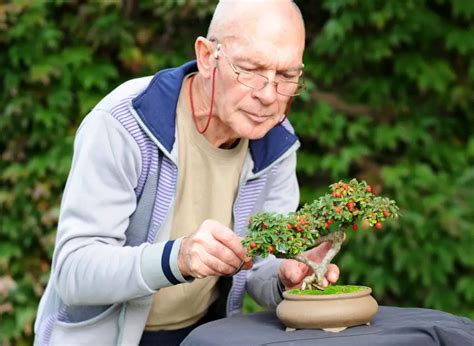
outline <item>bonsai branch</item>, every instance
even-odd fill
[[[325,242],[330,241],[334,241],[335,235],[335,233],[331,233],[333,234],[328,234],[328,235],[317,238],[312,245],[307,248],[308,250],[313,248]],[[340,231],[344,233],[343,238],[341,242],[345,240],[345,233],[342,231]]]

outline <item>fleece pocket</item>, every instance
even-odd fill
[[[119,318],[123,304],[114,304],[99,314],[89,319],[78,322],[71,322],[63,320],[56,321],[51,335],[50,342],[51,345],[110,345],[116,345],[119,332]]]

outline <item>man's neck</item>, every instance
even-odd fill
[[[217,117],[215,109],[211,117],[211,121],[206,131],[202,135],[215,147],[223,149],[230,149],[235,147],[238,143],[239,139],[232,130]],[[199,129],[204,129],[208,120],[211,100],[210,91],[206,89],[202,79],[198,74],[196,74],[192,85],[192,89],[194,109],[194,116]],[[186,92],[187,104],[192,114],[192,112],[189,92]],[[190,78],[185,81],[185,90],[189,90]]]

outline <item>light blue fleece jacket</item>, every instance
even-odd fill
[[[173,241],[169,239],[172,212],[176,189],[178,153],[175,122],[177,101],[184,77],[198,69],[194,61],[177,68],[160,71],[154,76],[137,79],[124,83],[104,98],[83,121],[76,136],[72,166],[63,196],[50,280],[41,300],[35,325],[35,345],[92,344],[110,345],[119,344],[133,345],[139,342],[150,308],[153,294],[161,288],[187,282],[178,270],[177,257],[181,239]],[[244,165],[237,197],[234,203],[234,223],[236,233],[244,237],[248,218],[252,213],[262,210],[285,213],[296,210],[299,199],[299,191],[295,173],[296,153],[299,143],[288,122],[275,127],[262,139],[249,141],[249,150]],[[239,313],[245,289],[262,305],[273,308],[282,300],[277,288],[277,271],[279,260],[271,258],[256,263],[252,269],[235,274],[227,299],[227,315]]]

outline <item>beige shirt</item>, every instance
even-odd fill
[[[191,234],[206,219],[216,220],[229,228],[233,228],[233,215],[232,210],[238,187],[241,170],[248,148],[248,140],[240,140],[237,146],[231,149],[220,149],[213,146],[196,130],[186,95],[188,88],[182,88],[180,94],[177,107],[177,120],[179,159],[179,172],[177,184],[177,192],[170,238],[174,239]],[[218,293],[216,284],[219,277],[209,277],[202,279],[197,279],[190,283],[185,283],[161,289],[155,294],[151,310],[146,325],[146,330],[173,330],[187,327],[195,323],[206,314],[209,307],[217,298]]]

